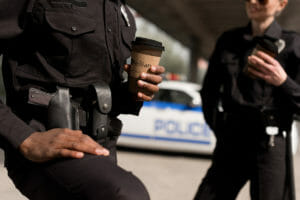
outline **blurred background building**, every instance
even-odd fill
[[[178,74],[185,79],[194,82],[201,83],[205,73],[206,63],[214,47],[216,40],[222,32],[231,28],[241,26],[245,26],[248,22],[244,6],[246,0],[127,0],[127,3],[136,11],[136,15],[138,28],[138,35],[161,40],[166,46],[167,50],[165,53],[161,64],[165,66],[169,72]],[[300,32],[300,28],[299,24],[300,16],[298,9],[300,5],[300,0],[290,0],[287,7],[278,19],[279,23],[286,29]],[[149,22],[151,27],[149,28]]]
[[[247,25],[248,21],[244,8],[245,0],[127,0],[128,5],[130,6],[135,16],[138,29],[137,36],[146,37],[162,41],[166,49],[161,60],[161,64],[167,68],[166,78],[171,79],[186,80],[202,84],[208,64],[208,59],[214,48],[216,40],[224,31],[234,27]],[[300,5],[300,0],[290,0],[287,7],[278,19],[279,23],[286,29],[300,32],[300,28],[299,24],[300,16],[298,9]],[[3,88],[0,87],[0,93],[3,94]],[[0,81],[3,81],[1,76]]]

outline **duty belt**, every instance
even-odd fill
[[[269,126],[275,126],[284,129],[289,129],[293,119],[293,115],[292,114],[287,112],[283,112],[279,109],[275,108],[267,108],[267,107],[259,109],[257,108],[248,108],[238,107],[238,109],[233,109],[228,111],[224,111],[223,115],[225,120],[232,117],[237,118],[243,121],[249,122],[254,121],[262,123],[262,125],[266,127]]]
[[[82,127],[86,127],[86,130],[93,139],[97,140],[97,141],[107,137],[108,133],[109,122],[108,115],[111,110],[112,106],[112,102],[111,91],[109,87],[106,83],[102,82],[98,82],[98,83],[91,85],[89,89],[88,96],[81,98],[84,100],[81,102],[73,101],[70,93],[69,88],[61,87],[57,87],[57,91],[54,93],[48,93],[35,88],[29,88],[28,103],[31,104],[47,107],[47,129],[58,128],[67,128],[75,130],[78,130]]]

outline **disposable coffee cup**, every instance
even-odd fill
[[[257,44],[255,48],[253,50],[251,54],[252,55],[256,55],[258,51],[261,51],[269,55],[274,58],[278,55],[278,47],[275,42],[271,41],[270,39],[260,38],[261,39],[257,39]],[[250,77],[255,79],[255,77],[249,73],[248,69],[253,66],[250,65],[252,64],[247,63],[243,71],[244,71],[244,73]]]
[[[148,71],[152,65],[159,65],[162,53],[164,50],[164,48],[161,42],[145,38],[139,37],[137,37],[133,44],[131,56],[131,67],[129,73],[128,82],[129,80],[129,91],[132,93],[137,93],[137,82],[139,79],[140,75],[144,72],[148,72]]]

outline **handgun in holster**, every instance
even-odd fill
[[[53,97],[50,99],[48,107],[47,118],[47,129],[58,128],[67,128],[75,130],[79,130],[79,119],[78,110],[71,103],[71,98],[69,90],[69,88],[61,87],[57,87],[57,90]]]
[[[70,94],[69,88],[63,87],[57,87],[57,91],[54,93],[48,93],[35,88],[29,88],[29,94],[28,103],[31,104],[44,107],[47,107],[47,122],[46,127],[47,129],[60,128],[68,128],[74,130],[78,130],[82,127],[87,127],[87,134],[97,141],[103,140],[107,137],[108,133],[109,122],[108,118],[108,114],[111,110],[112,104],[112,100],[111,91],[109,85],[103,82],[99,82],[90,86],[89,91],[87,96],[83,97],[85,100],[83,104],[84,109],[83,110],[79,102],[73,101]]]

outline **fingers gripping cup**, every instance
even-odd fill
[[[137,82],[139,79],[140,75],[144,72],[148,72],[148,71],[152,65],[157,65],[159,64],[162,53],[164,50],[162,43],[157,41],[145,38],[137,37],[133,44],[131,56],[131,67],[129,73],[129,91],[132,93],[137,93]]]

